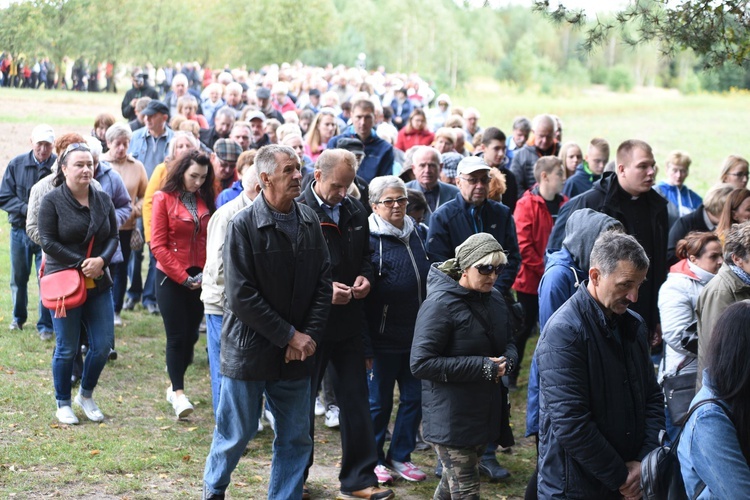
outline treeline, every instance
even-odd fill
[[[390,72],[417,72],[440,88],[453,88],[472,76],[485,75],[554,94],[558,88],[605,84],[616,90],[628,90],[636,85],[673,87],[685,92],[750,88],[750,66],[726,66],[710,72],[701,72],[702,62],[690,52],[682,52],[667,60],[656,43],[631,47],[615,36],[591,54],[582,52],[583,35],[569,26],[553,24],[527,8],[478,6],[467,0],[462,5],[452,0],[307,0],[127,0],[34,0],[14,2],[0,10],[0,50],[32,59],[47,56],[59,65],[65,55],[73,59],[83,56],[91,62],[111,61],[116,64],[152,62],[156,67],[168,61],[197,61],[212,68],[245,66],[257,68],[265,64],[299,60],[312,65],[338,64],[355,65],[362,53],[370,70],[382,65]]]

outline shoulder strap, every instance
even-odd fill
[[[89,243],[86,256],[87,259],[90,258],[92,251],[94,241],[95,237],[92,237]]]
[[[728,408],[724,404],[721,400],[714,398],[710,398],[699,402],[691,408],[687,414],[682,422],[682,427],[679,434],[673,442],[671,448],[676,450],[678,444],[682,434],[684,430],[684,426],[690,418],[695,411],[700,407],[709,404],[714,404],[721,408],[731,419]]]

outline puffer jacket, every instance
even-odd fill
[[[153,199],[152,234],[150,249],[157,261],[157,268],[166,274],[170,279],[179,284],[183,283],[189,276],[187,269],[194,267],[203,268],[206,260],[206,248],[207,230],[210,214],[206,204],[200,196],[196,195],[196,200],[199,223],[198,227],[189,211],[181,201],[179,193],[167,193],[160,191],[155,194]]]
[[[537,359],[540,376],[540,424],[538,498],[574,498],[621,499],[618,489],[628,477],[626,461],[640,461],[658,445],[658,433],[665,426],[662,393],[657,381],[651,360],[646,326],[641,317],[632,311],[607,319],[600,307],[584,286],[549,319],[537,347]],[[615,323],[619,331],[619,342],[613,332]]]
[[[365,308],[371,345],[374,352],[391,353],[405,353],[411,350],[417,314],[420,306],[426,297],[426,285],[430,262],[425,251],[426,230],[425,226],[416,224],[409,236],[408,242],[386,232],[382,228],[375,220],[378,216],[373,214],[369,216],[370,231],[371,261],[374,275],[370,292],[365,300]]]
[[[225,294],[224,317],[221,338],[221,372],[223,376],[244,380],[289,380],[305,378],[311,375],[314,358],[285,363],[285,351],[294,329],[310,336],[320,344],[331,306],[332,294],[330,256],[317,218],[312,208],[295,203],[299,221],[296,252],[288,236],[279,229],[262,192],[249,207],[239,212],[228,224],[223,256],[225,267],[232,272],[225,272]]]
[[[422,379],[423,434],[425,441],[453,447],[473,447],[495,441],[501,434],[501,422],[505,406],[502,397],[502,384],[486,380],[481,372],[486,358],[504,356],[516,362],[517,356],[508,312],[501,294],[495,288],[489,293],[480,293],[463,287],[433,264],[428,273],[427,297],[418,314],[410,359],[411,370],[416,378]]]

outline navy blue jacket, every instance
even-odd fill
[[[48,160],[42,164],[38,166],[31,150],[27,153],[17,156],[7,166],[0,188],[0,208],[8,213],[8,218],[11,226],[25,230],[27,210],[30,193],[34,184],[51,173],[51,167],[58,156],[52,154]]]
[[[426,282],[430,265],[425,246],[427,232],[425,226],[416,224],[415,229],[411,232],[408,243],[392,235],[375,233],[371,224],[370,230],[371,260],[373,271],[373,279],[371,283],[371,290],[365,301],[365,308],[371,345],[374,352],[383,353],[408,353],[411,349],[417,315],[420,306],[426,297]],[[374,353],[365,353],[369,357]]]
[[[373,130],[369,138],[363,142],[365,150],[365,156],[358,169],[357,175],[363,178],[369,183],[373,178],[386,175],[392,175],[393,171],[394,157],[393,146],[377,136]],[[356,138],[361,140],[350,126],[344,133],[330,139],[327,145],[328,149],[336,148],[339,138]]]
[[[410,114],[413,110],[413,105],[411,101],[407,98],[402,105],[401,114],[397,113],[398,105],[398,100],[395,98],[391,101],[390,106],[393,110],[393,117],[399,116],[402,118],[402,122],[399,124],[394,123],[398,130],[402,129],[402,128],[408,124]]]
[[[599,180],[601,176],[592,173],[586,169],[585,163],[581,163],[576,168],[575,173],[564,183],[563,193],[570,198],[572,198],[587,191],[593,187],[593,183]]]
[[[479,232],[484,232],[493,235],[507,253],[508,262],[505,268],[496,281],[495,287],[502,293],[507,293],[512,286],[520,267],[521,258],[518,246],[515,224],[509,208],[501,203],[489,199],[481,207],[475,207],[465,201],[459,192],[453,200],[441,206],[432,214],[428,235],[427,249],[431,260],[435,262],[441,262],[455,257],[455,248],[465,241],[469,236]],[[473,211],[479,211],[479,220],[475,221],[472,215]]]

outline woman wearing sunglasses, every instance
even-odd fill
[[[114,337],[114,312],[112,302],[112,281],[107,269],[119,243],[117,222],[113,203],[107,194],[90,186],[94,175],[94,161],[88,145],[84,143],[73,143],[67,147],[61,157],[53,184],[55,188],[41,200],[38,218],[38,228],[42,248],[46,254],[45,275],[71,268],[79,268],[85,277],[86,300],[83,305],[60,312],[52,318],[56,335],[56,347],[52,362],[52,369],[57,407],[56,417],[62,424],[78,424],[78,420],[71,407],[71,379],[74,358],[80,345],[81,325],[85,326],[89,340],[89,351],[85,358],[79,392],[74,401],[82,409],[89,420],[102,421],[105,417],[91,397],[110,352]]]
[[[507,261],[503,248],[489,233],[476,233],[455,249],[456,257],[441,264],[433,264],[429,271],[427,283],[427,298],[420,309],[416,323],[410,363],[413,376],[423,380],[422,389],[423,433],[425,440],[433,445],[444,467],[441,479],[433,498],[479,498],[478,462],[488,443],[499,442],[505,446],[513,444],[508,421],[507,393],[500,378],[512,372],[516,362],[517,354],[512,335],[509,315],[503,297],[493,286]]]

